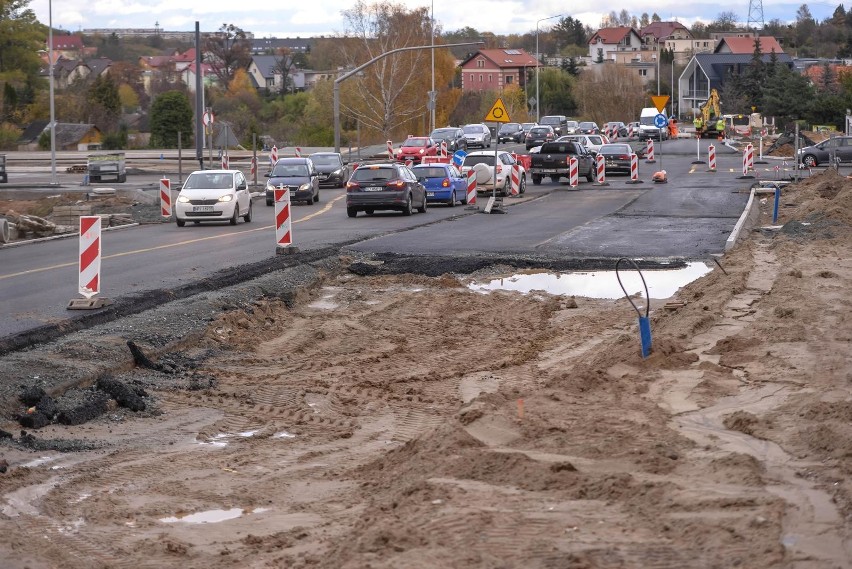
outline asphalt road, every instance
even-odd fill
[[[406,217],[391,212],[353,218],[346,217],[344,190],[322,189],[322,201],[312,206],[293,204],[294,242],[303,253],[339,244],[358,252],[429,255],[534,254],[556,257],[618,257],[701,260],[724,251],[724,243],[745,206],[752,179],[741,179],[741,157],[733,151],[717,155],[718,172],[708,172],[706,164],[693,165],[695,141],[674,141],[658,149],[655,164],[639,163],[641,184],[631,185],[627,176],[609,177],[607,187],[584,182],[577,188],[548,181],[538,186],[529,183],[524,198],[506,198],[505,215],[487,214],[461,207],[432,206],[427,213]],[[236,267],[268,261],[276,257],[272,208],[256,199],[254,221],[236,226],[207,224],[178,227],[171,222],[103,232],[102,240],[102,298],[127,298],[153,291],[168,291]],[[0,339],[79,316],[66,308],[70,299],[77,298],[77,239],[70,238],[0,249]],[[668,184],[651,183],[649,176],[662,167],[668,172]],[[148,183],[131,176],[127,185],[152,186],[158,176],[152,175]],[[486,199],[479,197],[480,210]]]

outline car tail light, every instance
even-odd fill
[[[360,188],[360,184],[358,182],[351,181],[347,182],[346,187],[347,192],[353,192],[359,189]]]
[[[619,157],[617,158],[624,160],[630,160],[630,155],[619,155]]]
[[[406,182],[400,179],[398,180],[391,181],[386,184],[388,189],[393,190],[403,190],[406,186]]]
[[[553,137],[551,133],[547,133],[546,138],[548,139],[552,139]]]
[[[441,183],[441,186],[447,188],[445,187],[450,187],[450,181],[448,178],[444,178]]]

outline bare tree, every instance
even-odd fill
[[[632,72],[620,66],[606,64],[600,67],[600,73],[588,72],[581,73],[575,89],[575,96],[579,104],[581,116],[587,120],[593,120],[601,124],[608,121],[619,120],[625,122],[636,121],[647,97],[644,91],[641,79]]]
[[[210,35],[206,38],[204,47],[206,56],[213,72],[217,77],[222,87],[226,89],[233,78],[237,69],[244,69],[248,67],[251,61],[251,45],[243,30],[232,24],[223,24],[218,31]]]
[[[288,48],[280,48],[275,56],[275,63],[273,68],[273,72],[281,75],[281,89],[280,93],[282,97],[286,94],[295,90],[291,74],[294,66],[294,53]]]

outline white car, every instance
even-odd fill
[[[469,124],[462,127],[467,147],[468,148],[476,147],[483,148],[490,148],[491,146],[492,137],[490,129],[485,124],[477,123]]]
[[[557,141],[562,141],[573,140],[578,142],[587,148],[591,152],[596,155],[602,145],[610,142],[608,138],[604,135],[596,134],[574,134],[563,136],[558,138]]]
[[[232,225],[236,225],[240,216],[248,223],[252,218],[252,202],[246,179],[242,172],[237,170],[201,170],[192,172],[187,178],[176,199],[174,212],[177,226],[182,228],[188,220],[197,224],[203,221],[228,221]]]
[[[526,186],[526,172],[523,166],[510,152],[502,151],[497,151],[495,157],[495,151],[478,151],[468,153],[464,158],[461,169],[465,178],[470,170],[476,171],[477,192],[492,192],[495,188],[495,163],[496,165],[496,193],[506,196],[510,194],[511,186],[511,174],[512,168],[516,163],[519,168],[519,194],[524,194]]]

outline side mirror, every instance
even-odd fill
[[[268,178],[271,177],[271,171],[268,171],[263,175]]]

